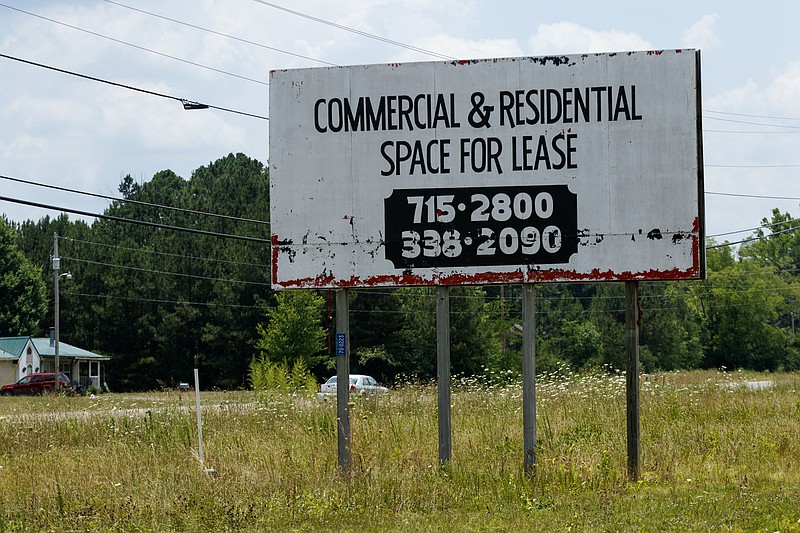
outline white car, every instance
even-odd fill
[[[388,389],[378,384],[376,380],[370,376],[358,374],[349,374],[349,385],[351,394],[356,394],[360,396],[377,395],[388,392]],[[332,398],[335,399],[337,392],[337,376],[333,376],[324,383],[319,385],[317,394],[319,401],[325,401]]]

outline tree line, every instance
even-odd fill
[[[269,174],[263,164],[242,154],[231,154],[195,170],[187,180],[166,169],[142,184],[125,175],[119,186],[122,200],[111,201],[103,213],[109,217],[89,224],[62,215],[17,223],[0,222],[0,335],[45,335],[53,322],[51,259],[54,233],[58,233],[62,272],[71,271],[72,279],[60,283],[62,341],[112,357],[108,367],[108,385],[114,390],[152,389],[189,380],[195,367],[201,369],[206,387],[233,388],[249,386],[248,369],[254,357],[290,365],[299,361],[321,378],[333,373],[331,330],[335,321],[330,290],[273,292],[270,287]],[[649,282],[639,285],[644,314],[640,334],[642,367],[646,371],[725,367],[775,371],[800,369],[800,350],[794,330],[800,283],[800,232],[790,214],[774,210],[750,241],[734,249],[708,242],[706,280],[693,282]],[[537,370],[625,368],[624,288],[622,283],[538,284],[537,289]],[[436,376],[435,296],[432,287],[351,289],[351,367],[390,382],[402,376],[426,379]],[[454,374],[490,376],[517,376],[521,371],[521,286],[454,287],[451,292],[451,360]],[[173,230],[167,226],[198,230],[193,233]],[[119,218],[152,224],[123,223]]]

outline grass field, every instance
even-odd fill
[[[348,480],[338,474],[335,402],[321,405],[315,398],[282,396],[259,397],[251,391],[202,393],[205,460],[217,476],[202,472],[197,459],[197,433],[193,393],[106,394],[95,397],[0,398],[0,531],[234,531],[249,530],[576,531],[800,531],[800,375],[697,372],[645,376],[641,384],[642,478],[636,483],[627,481],[624,377],[606,374],[539,376],[537,386],[537,470],[531,478],[522,473],[521,385],[488,386],[464,380],[455,384],[452,398],[453,462],[441,469],[438,464],[435,386],[402,385],[380,400],[356,401],[351,410],[353,474]],[[775,385],[753,391],[740,384],[758,379]]]

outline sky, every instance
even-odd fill
[[[668,2],[489,0],[292,0],[171,0],[0,0],[0,54],[172,97],[168,98],[123,88],[0,57],[0,175],[113,197],[126,174],[143,183],[166,168],[189,180],[194,169],[239,151],[266,164],[269,152],[269,86],[270,69],[442,60],[442,56],[462,59],[685,48],[700,49],[701,60],[706,233],[720,242],[746,239],[774,207],[800,218],[800,149],[800,47],[796,46],[800,3],[775,0],[749,1],[675,0]],[[110,201],[0,179],[0,196],[101,214]],[[60,213],[0,200],[0,213],[13,221],[35,220]],[[176,98],[199,102],[226,109],[185,110]]]

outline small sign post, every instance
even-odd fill
[[[337,355],[336,359],[337,379],[337,432],[338,462],[341,473],[348,477],[350,473],[351,458],[350,449],[350,423],[349,408],[350,390],[349,383],[350,361],[349,347],[346,339],[349,334],[349,295],[347,289],[341,289],[336,292],[336,349]]]

